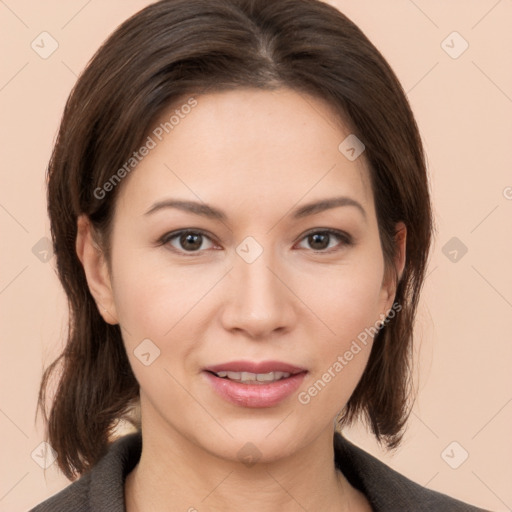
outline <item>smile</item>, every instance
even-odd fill
[[[218,377],[227,379],[244,384],[257,384],[275,382],[290,377],[291,373],[278,371],[266,373],[238,372],[226,371],[215,372]]]

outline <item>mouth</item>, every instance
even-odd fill
[[[278,361],[264,361],[260,362],[242,361],[233,361],[207,367],[204,370],[220,378],[227,379],[244,384],[263,384],[276,382],[307,371],[305,368]]]
[[[214,391],[224,399],[236,405],[246,407],[268,407],[275,406],[291,394],[299,387],[308,371],[304,368],[286,363],[274,361],[267,361],[258,363],[243,361],[236,361],[207,367],[203,371]]]
[[[253,384],[260,385],[275,382],[288,378],[293,374],[287,372],[275,371],[264,373],[241,372],[223,371],[218,372],[210,372],[218,377],[243,384]]]

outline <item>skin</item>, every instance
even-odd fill
[[[337,148],[349,133],[325,101],[284,88],[273,91],[246,89],[197,96],[197,106],[161,141],[123,181],[116,204],[112,236],[110,268],[96,242],[86,216],[78,222],[77,252],[86,272],[89,288],[106,322],[121,325],[125,345],[135,376],[140,384],[143,448],[140,462],[126,479],[125,494],[127,511],[226,511],[371,510],[366,498],[333,466],[333,421],[348,400],[361,377],[370,353],[371,341],[307,404],[300,403],[297,396],[318,380],[349,347],[357,335],[387,313],[392,305],[397,285],[385,270],[368,170],[364,155],[350,162]],[[279,360],[309,370],[300,389],[275,407],[252,409],[227,402],[214,392],[201,371],[205,366],[235,360]],[[224,211],[227,219],[222,221],[168,207],[145,216],[154,203],[168,198],[203,202]],[[292,211],[308,202],[345,195],[362,205],[365,215],[355,206],[340,206],[294,220]],[[159,245],[161,236],[181,229],[202,230],[208,235],[196,251],[180,244],[179,236]],[[133,354],[137,346],[147,337],[160,349],[160,356],[147,367]],[[235,251],[248,235],[254,238],[264,251],[250,264]],[[328,228],[342,231],[352,237],[351,245],[332,235],[323,248],[306,235]],[[256,446],[260,457],[250,468],[240,461],[237,452],[249,442]],[[405,227],[398,225],[396,270],[400,276],[405,262]],[[161,117],[167,120],[175,107]]]

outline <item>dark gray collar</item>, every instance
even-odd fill
[[[337,432],[334,436],[334,461],[336,466],[345,476],[349,482],[366,496],[375,512],[485,512],[485,511],[431,490],[427,489],[403,476],[349,441]],[[30,512],[114,512],[125,512],[124,499],[124,484],[126,477],[139,461],[142,449],[142,438],[139,431],[122,437],[115,441],[105,455],[91,471],[56,495],[34,508]]]

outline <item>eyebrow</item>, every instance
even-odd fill
[[[152,214],[163,209],[173,208],[221,221],[226,221],[227,217],[226,213],[205,203],[184,200],[166,199],[155,203],[145,212],[145,216]],[[308,203],[296,209],[292,213],[292,218],[297,219],[316,214],[334,208],[346,206],[352,206],[359,210],[366,221],[367,216],[366,212],[362,205],[357,201],[347,196],[340,196],[321,200]]]

